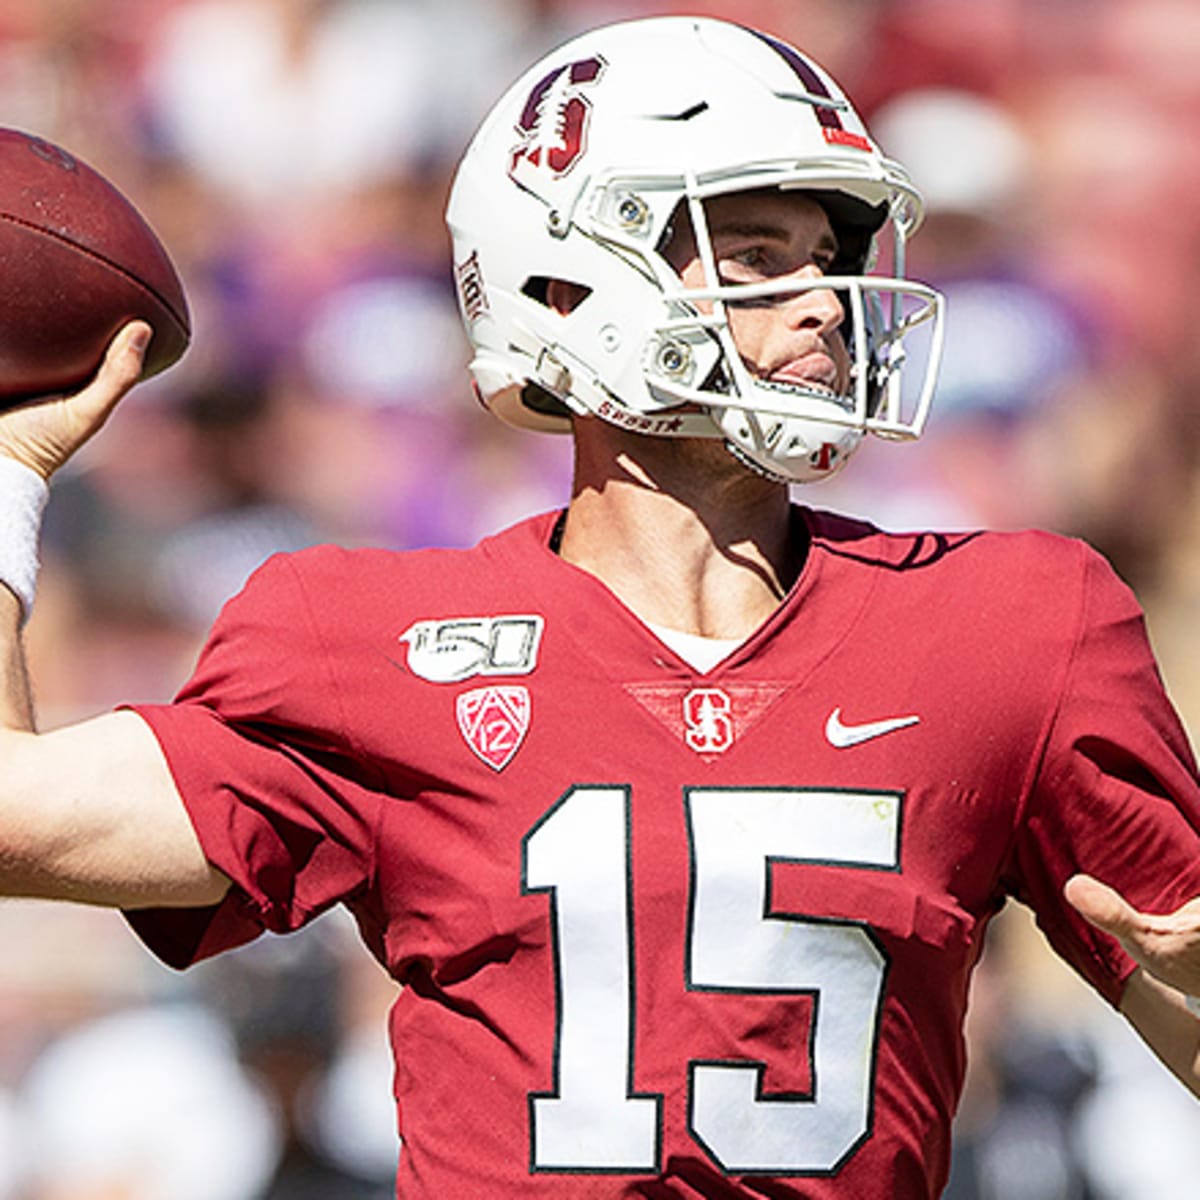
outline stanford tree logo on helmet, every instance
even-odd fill
[[[518,183],[523,169],[546,169],[559,177],[569,172],[584,151],[591,103],[582,89],[598,80],[604,69],[604,61],[597,55],[553,69],[532,90],[523,109],[517,126],[524,139],[512,154],[510,173]]]

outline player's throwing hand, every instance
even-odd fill
[[[139,379],[152,330],[145,322],[133,321],[126,325],[114,338],[96,375],[86,387],[71,396],[54,397],[24,405],[0,415],[0,454],[15,460],[47,479],[69,459],[73,453],[101,428],[119,401]]]

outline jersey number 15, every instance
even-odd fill
[[[689,991],[812,995],[811,1095],[764,1094],[764,1061],[688,1062],[689,1132],[726,1173],[831,1174],[870,1136],[875,1058],[887,959],[870,928],[860,922],[768,911],[771,863],[828,864],[876,870],[898,870],[901,797],[895,793],[796,789],[693,788],[684,790],[691,856],[686,982]],[[661,1096],[635,1093],[635,954],[629,787],[589,784],[570,789],[528,834],[524,846],[524,890],[551,896],[557,989],[554,1092],[529,1096],[532,1171],[657,1173],[661,1155]]]

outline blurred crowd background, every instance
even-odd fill
[[[537,54],[585,27],[626,16],[682,11],[728,17],[778,33],[823,61],[857,101],[883,148],[905,161],[926,194],[931,215],[912,249],[911,271],[949,294],[949,350],[929,434],[916,446],[869,445],[843,477],[805,492],[804,501],[868,515],[886,526],[1042,526],[1085,537],[1109,555],[1143,600],[1168,684],[1194,736],[1200,722],[1200,354],[1190,291],[1200,274],[1200,12],[1195,0],[699,0],[680,5],[629,0],[0,0],[0,121],[66,145],[133,196],[175,256],[193,308],[195,342],[181,366],[139,390],[56,486],[48,515],[40,596],[27,636],[44,726],[76,719],[124,701],[168,699],[185,676],[215,611],[267,554],[324,540],[393,546],[460,545],[565,497],[570,469],[564,440],[509,431],[477,409],[467,385],[441,217],[453,165],[486,107]],[[336,914],[295,938],[266,942],[180,976],[154,964],[114,915],[17,901],[0,907],[0,1200],[295,1200],[387,1197],[396,1154],[384,1022],[392,988]],[[1200,1110],[1098,1002],[1051,960],[1019,911],[998,920],[978,979],[970,1032],[974,1058],[959,1128],[951,1200],[1188,1200],[1200,1191]]]

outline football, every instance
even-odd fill
[[[34,397],[76,390],[96,372],[110,339],[131,318],[145,319],[154,330],[142,378],[161,372],[182,357],[190,339],[190,321],[183,287],[166,249],[132,203],[102,175],[59,146],[17,130],[0,129],[0,409]]]

